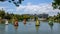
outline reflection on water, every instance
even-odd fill
[[[7,33],[8,29],[8,25],[5,25],[5,30]]]
[[[53,27],[54,23],[53,25],[49,24],[50,28],[50,33],[53,34]]]
[[[54,26],[53,22],[51,25],[49,22],[50,29],[52,30],[53,28],[53,24]]]
[[[18,29],[18,26],[14,26],[15,29]]]
[[[14,26],[15,32],[15,34],[18,34],[18,26]]]
[[[18,27],[18,26],[14,26],[14,27],[17,31]]]
[[[33,22],[27,22],[25,26],[23,23],[24,22],[19,22],[19,26],[15,26],[12,24],[4,25],[6,24],[0,24],[0,34],[60,34],[60,24],[58,23],[54,23],[54,25],[49,25],[48,22],[40,22],[40,26],[35,26],[35,21]],[[29,26],[29,24],[30,24],[30,25]],[[51,31],[50,32],[50,30],[51,30]]]
[[[37,33],[39,29],[39,26],[35,26],[36,28]]]
[[[51,31],[53,29],[53,25],[51,25],[49,24]]]
[[[5,28],[5,25],[1,24],[0,25],[0,34],[4,34],[5,30],[4,32]]]

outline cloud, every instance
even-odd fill
[[[4,12],[12,13],[16,12],[16,7],[15,9],[8,7],[0,6],[0,10],[2,10],[2,9],[6,11]]]
[[[59,11],[60,13],[60,10],[56,9],[54,11],[51,5],[53,4],[42,3],[37,5],[30,4],[32,3],[27,3],[27,5],[21,5],[18,7],[17,8],[17,12],[20,11],[23,11],[22,14],[39,14],[46,13],[50,15],[56,15]],[[22,12],[20,12],[20,13],[21,13]]]
[[[60,12],[60,10],[56,9],[54,11],[51,5],[53,4],[43,3],[42,3],[35,5],[30,3],[30,2],[28,3],[26,4],[28,5],[21,5],[18,7],[11,8],[9,7],[4,7],[0,6],[0,10],[1,9],[3,8],[6,12],[18,14],[39,14],[46,13],[52,16],[55,15],[57,15],[58,12]]]
[[[0,10],[7,8],[5,7],[0,7]]]

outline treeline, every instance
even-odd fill
[[[29,19],[33,19],[35,17],[33,16],[32,16],[25,14],[22,15],[10,13],[3,11],[5,10],[0,10],[0,18],[3,19],[9,19],[7,20],[16,19],[20,20],[27,19],[28,20]]]
[[[50,16],[46,19],[51,20],[56,22],[60,22],[60,13],[58,11],[58,14],[53,16]]]

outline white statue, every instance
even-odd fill
[[[8,20],[7,21],[6,19],[5,24],[8,25]]]

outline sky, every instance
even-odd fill
[[[57,15],[58,12],[60,12],[60,10],[57,9],[53,10],[52,5],[51,7],[53,0],[25,0],[21,2],[23,3],[19,5],[21,6],[17,7],[12,3],[10,3],[6,1],[4,2],[0,2],[0,9],[2,9],[2,7],[5,11],[5,12],[17,14],[40,14],[45,13],[51,15],[49,16]]]

